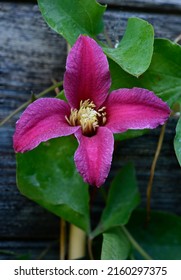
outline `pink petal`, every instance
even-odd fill
[[[163,125],[168,118],[170,114],[170,110],[167,104],[157,97],[154,93],[142,88],[134,88],[132,89],[121,89],[113,91],[109,96],[105,103],[107,115],[107,122],[105,126],[110,129],[114,133],[118,133],[123,132],[129,129],[140,129],[149,128],[153,129],[159,125]]]
[[[111,82],[110,77],[108,61],[101,48],[94,40],[87,36],[83,36],[81,35],[78,39],[75,44],[72,48],[68,56],[66,64],[66,71],[64,77],[64,84],[65,94],[68,101],[71,107],[75,108],[79,108],[80,101],[89,99],[94,102],[97,107],[100,107],[107,97]]]
[[[112,132],[108,129],[104,127],[99,127],[97,134],[91,137],[87,137],[83,135],[79,129],[75,134],[79,142],[79,146],[75,153],[74,158],[76,166],[84,181],[91,185],[99,187],[104,183],[109,173],[112,159],[114,140]]]
[[[65,101],[54,98],[41,98],[30,104],[21,116],[16,125],[15,133],[13,139],[14,144],[14,148],[16,152],[24,152],[32,149],[39,145],[40,142],[46,141],[52,138],[69,135],[74,133],[79,127],[74,127],[69,125],[66,120],[65,116],[70,114],[70,107]]]

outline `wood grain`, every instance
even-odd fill
[[[166,0],[168,1],[162,0],[120,0],[99,0],[99,2],[103,4],[107,4],[114,7],[119,7],[130,8],[133,10],[136,8],[138,8],[150,10],[159,10],[163,12],[167,11],[169,13],[177,12],[181,11],[181,1],[179,0]]]
[[[58,259],[59,255],[58,248],[57,244],[59,243],[55,240],[56,241],[48,240],[34,240],[36,241],[28,240],[24,240],[22,239],[18,241],[17,240],[5,241],[0,241],[0,253],[1,259],[7,260],[12,259],[12,260],[17,259],[34,260],[39,259],[43,260],[50,259],[48,260]]]

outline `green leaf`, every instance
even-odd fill
[[[103,30],[103,25],[102,16],[105,11],[106,7],[99,4],[94,0],[83,0],[85,1],[77,0],[56,0],[52,1],[48,0],[38,0],[38,4],[43,17],[49,26],[61,35],[68,41],[70,45],[73,45],[80,34],[85,34],[93,37],[98,34]]]
[[[60,91],[56,96],[56,98],[63,100],[67,102],[67,100],[65,96],[64,90]]]
[[[181,165],[181,116],[177,124],[176,129],[176,134],[174,140],[174,147],[176,155],[180,165]]]
[[[112,228],[113,227],[126,224],[128,221],[132,211],[140,202],[140,198],[138,190],[137,185],[134,168],[132,164],[128,164],[122,168],[122,169],[113,180],[109,193],[105,209],[103,211],[100,222],[98,226],[92,234],[93,237]]]
[[[132,235],[136,240],[144,249],[147,253],[153,257],[153,259],[167,260],[171,259],[172,260],[181,259],[181,217],[171,214],[162,212],[152,211],[151,215],[151,219],[147,227],[145,227],[146,213],[144,210],[136,210],[132,215],[130,220],[127,226]],[[140,258],[140,256],[137,257]]]
[[[102,246],[101,259],[104,260],[124,260],[128,258],[131,248],[130,242],[129,242],[127,238],[123,232],[120,227],[116,227],[104,233],[103,234],[103,242]]]
[[[89,202],[88,187],[77,172],[74,163],[73,156],[77,146],[77,143],[73,136],[64,137],[53,139],[40,145],[35,149],[29,152],[22,154],[17,154],[17,182],[20,192],[27,197],[38,203],[52,212],[88,232],[89,230]]]
[[[103,48],[106,55],[118,64],[124,70],[132,75],[138,77],[146,71],[150,65],[153,52],[154,35],[154,31],[152,25],[148,23],[148,22],[138,18],[130,18],[128,21],[127,29],[122,39],[117,48]]]
[[[123,71],[121,67],[117,64],[111,60],[109,60],[112,80],[112,90],[127,87],[125,88],[139,87],[146,88],[153,91],[160,97],[167,102],[171,106],[178,100],[181,95],[181,63],[180,65],[181,57],[181,47],[178,45],[168,40],[164,39],[156,39],[154,45],[154,51],[151,64],[147,71],[143,75],[138,78],[136,78]]]

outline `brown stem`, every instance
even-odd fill
[[[150,214],[151,208],[150,206],[151,196],[153,181],[156,165],[158,159],[162,146],[165,132],[166,124],[164,124],[161,129],[161,130],[157,146],[154,158],[151,166],[149,182],[148,181],[147,192],[147,223],[149,222],[150,218]]]
[[[60,92],[59,86],[58,88],[57,86],[54,90],[56,95],[58,95]],[[58,84],[56,83],[58,82],[54,79],[52,79],[53,86],[54,85]]]

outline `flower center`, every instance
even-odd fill
[[[75,109],[71,109],[71,113],[69,117],[69,119],[66,115],[65,117],[68,123],[73,126],[80,125],[82,129],[82,132],[84,135],[91,136],[95,134],[97,129],[100,125],[104,125],[106,122],[106,116],[105,107],[100,108],[102,109],[95,110],[96,106],[93,102],[88,99],[89,100],[82,101],[80,102],[80,106],[79,110]]]

